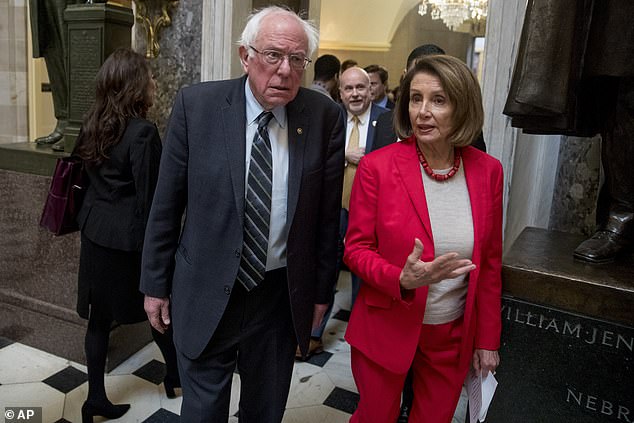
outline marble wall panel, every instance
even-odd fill
[[[558,166],[549,224],[549,229],[573,233],[589,235],[595,231],[596,207],[600,175],[600,137],[593,138],[563,137],[560,145]]]
[[[203,0],[181,0],[172,12],[172,25],[164,29],[160,36],[160,52],[157,58],[149,59],[157,82],[157,92],[154,105],[149,113],[149,119],[156,123],[162,136],[164,135],[166,126],[174,99],[180,88],[199,82],[201,73],[201,50],[202,8]],[[145,55],[146,47],[146,34],[141,25],[137,22],[134,27],[135,33],[135,50]]]
[[[86,321],[80,318],[76,313],[78,261],[79,257],[80,237],[78,232],[58,237],[39,227],[39,220],[51,178],[37,175],[9,171],[0,169],[0,226],[0,317],[0,336],[29,345],[84,364],[83,341]],[[148,322],[143,322],[133,325],[121,325],[111,332],[108,371],[151,341],[151,336]]]

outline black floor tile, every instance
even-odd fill
[[[69,366],[64,369],[51,376],[42,382],[65,394],[71,391],[87,381],[87,374],[71,366]]]
[[[318,354],[315,354],[309,358],[306,362],[317,366],[322,367],[326,364],[333,354],[329,352],[325,351],[322,352]]]
[[[161,384],[166,374],[166,368],[165,364],[159,361],[154,359],[132,373],[141,378],[157,385]]]
[[[336,387],[324,401],[324,405],[328,406],[347,413],[352,414],[355,410],[357,406],[359,399],[359,394],[340,388]]]
[[[342,321],[348,322],[350,317],[350,311],[348,310],[340,309],[336,314],[332,315],[332,318]]]
[[[0,349],[5,347],[14,343],[15,342],[7,338],[0,336]]]
[[[144,419],[143,423],[180,423],[180,416],[165,409],[161,408],[145,420]]]

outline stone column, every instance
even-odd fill
[[[222,0],[204,0],[202,8],[201,61],[201,81],[228,79],[231,75],[231,61],[234,50],[232,40],[233,6],[233,2]]]

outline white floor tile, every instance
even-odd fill
[[[238,410],[239,406],[239,399],[240,395],[241,381],[238,375],[234,373],[233,375],[232,384],[231,397],[230,402],[229,415],[232,416],[236,414]]]
[[[69,361],[50,354],[19,343],[14,343],[0,349],[0,363],[4,363],[0,366],[0,384],[4,385],[6,384],[32,382],[38,382],[43,380],[63,369],[69,365]]]
[[[350,353],[350,347],[344,338],[347,322],[335,319],[330,319],[328,322],[323,335],[322,340],[324,344],[324,349],[329,352],[334,353]]]
[[[20,383],[0,386],[0,404],[4,413],[4,407],[42,407],[42,412],[43,422],[54,422],[60,419],[63,415],[65,395],[53,388],[41,382],[35,382],[31,383]]]
[[[321,405],[335,387],[331,380],[320,367],[311,365],[307,363],[298,363],[294,368],[291,384],[291,387],[287,403],[287,409],[300,407]]]
[[[464,423],[466,418],[467,409],[468,403],[468,399],[465,387],[463,387],[457,408],[453,418],[452,423]]]
[[[320,406],[305,407],[290,409],[286,410],[282,423],[346,423],[350,420],[350,415],[346,413],[324,405],[318,405]]]
[[[160,407],[165,409],[173,413],[180,415],[181,406],[182,402],[182,392],[179,390],[177,390],[177,397],[172,399],[168,398],[165,394],[164,385],[159,385],[159,391]]]
[[[350,364],[350,352],[342,352],[333,355],[325,365],[323,369],[335,386],[345,389],[352,392],[358,393],[358,391],[352,375]]]
[[[71,422],[81,422],[81,408],[83,404],[87,397],[88,389],[88,383],[86,382],[73,390],[67,393],[65,398],[63,418]]]
[[[164,362],[164,360],[157,345],[152,341],[136,353],[122,363],[110,372],[111,375],[119,375],[130,374],[154,359]]]
[[[337,310],[339,309],[350,310],[351,304],[351,284],[350,273],[346,271],[341,271],[339,277],[337,284],[337,293],[335,297],[334,305]]]
[[[106,376],[106,391],[111,402],[116,404],[127,403],[131,404],[131,409],[123,416],[119,419],[109,421],[114,422],[141,422],[147,418],[160,408],[159,388],[154,384],[132,375],[119,375],[115,376]]]

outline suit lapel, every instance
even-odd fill
[[[227,155],[230,166],[231,179],[236,207],[241,218],[244,210],[245,182],[245,161],[246,147],[245,143],[246,125],[246,102],[244,92],[244,86],[246,77],[234,80],[234,85],[227,94],[226,102],[222,107],[222,115],[224,132],[222,135],[224,139]]]
[[[366,140],[366,144],[365,148],[366,154],[373,150],[372,149],[377,118],[381,113],[381,109],[377,106],[371,103],[371,112],[369,116],[368,128]]]
[[[479,264],[481,251],[480,242],[481,236],[480,232],[484,224],[484,205],[481,199],[487,196],[480,195],[486,190],[487,182],[485,178],[486,173],[481,169],[477,172],[477,159],[472,156],[469,148],[463,148],[462,151],[463,162],[465,177],[469,194],[471,206],[474,235],[474,241],[472,261]]]
[[[289,226],[293,219],[298,200],[303,168],[303,161],[307,140],[307,135],[309,131],[309,120],[306,111],[301,89],[296,98],[286,106],[287,116],[287,129],[289,148],[288,196],[287,203],[287,222]]]
[[[408,144],[407,149],[399,155],[394,155],[394,162],[412,204],[430,240],[433,240],[431,226],[421,174],[420,165],[413,142],[409,141],[402,141]]]

